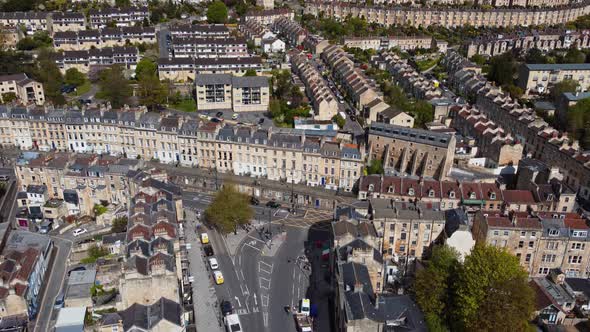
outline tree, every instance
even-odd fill
[[[335,122],[338,126],[338,127],[342,129],[345,125],[346,121],[340,114],[337,114],[332,117],[332,122]]]
[[[244,76],[249,77],[253,77],[257,76],[256,70],[252,69],[248,69],[244,74]]]
[[[69,85],[72,85],[76,87],[83,85],[86,81],[86,78],[84,74],[79,71],[75,68],[71,68],[66,71],[64,78],[64,82]]]
[[[228,16],[228,9],[226,5],[221,1],[215,0],[208,6],[206,15],[208,23],[217,24],[226,23]]]
[[[224,185],[221,190],[217,193],[215,198],[205,212],[205,220],[210,224],[218,229],[222,234],[226,234],[232,231],[236,232],[238,226],[250,223],[250,222],[254,215],[252,208],[249,203],[249,196],[239,192],[232,186],[228,185]]]
[[[141,103],[147,107],[151,110],[154,110],[158,106],[164,104],[168,95],[168,90],[167,86],[163,85],[160,81],[156,74],[142,74],[141,78],[138,82],[138,95]]]
[[[547,63],[547,59],[546,58],[543,54],[541,50],[535,47],[536,48],[531,48],[528,52],[525,58],[526,63],[538,64],[542,64]]]
[[[434,324],[434,316],[440,321],[444,321],[450,305],[450,286],[453,284],[451,279],[454,275],[458,265],[459,254],[455,249],[445,245],[442,246],[434,246],[431,257],[427,264],[426,268],[417,272],[414,288],[417,303],[426,316],[431,315]]]
[[[495,81],[499,85],[504,85],[513,84],[513,79],[516,69],[516,63],[512,54],[510,53],[506,53],[501,55],[493,57],[490,61],[490,69],[488,75],[488,79]]]
[[[157,64],[152,60],[148,58],[144,57],[138,63],[136,67],[135,73],[138,80],[141,80],[142,78],[143,77],[151,75],[157,75]]]
[[[564,57],[563,60],[564,63],[584,63],[586,59],[586,54],[580,50],[574,47],[573,47],[568,50],[568,51]]]
[[[557,101],[558,99],[563,93],[568,92],[575,92],[579,85],[578,82],[571,79],[566,79],[562,81],[555,84],[551,89],[551,95],[554,101]]]
[[[100,72],[99,84],[99,88],[98,96],[111,102],[112,108],[121,108],[127,101],[132,92],[129,82],[125,77],[123,73],[123,67],[120,65],[114,65],[111,67]]]
[[[453,279],[453,307],[450,311],[453,330],[466,331],[472,330],[487,331],[506,331],[510,330],[519,331],[525,330],[533,310],[533,293],[528,284],[528,275],[520,265],[517,257],[510,254],[506,250],[491,246],[477,245],[459,269]]]
[[[477,54],[476,54],[472,56],[470,60],[480,66],[482,66],[486,63],[486,59],[483,55]]]
[[[126,216],[122,216],[124,217],[115,218],[112,222],[111,232],[115,233],[119,233],[126,232],[127,230],[128,219]]]
[[[367,173],[370,174],[383,174],[384,172],[382,162],[380,159],[373,159],[367,167]]]
[[[17,100],[17,96],[15,92],[7,92],[2,94],[1,99],[3,103],[10,103]]]
[[[48,49],[41,49],[37,57],[37,64],[33,76],[41,82],[43,83],[45,97],[55,105],[61,105],[65,104],[65,98],[61,92],[61,88],[63,83],[63,77],[55,62],[55,53]]]
[[[512,98],[516,99],[520,98],[524,94],[524,90],[521,88],[512,84],[510,84],[502,87],[509,93]]]

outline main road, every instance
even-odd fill
[[[309,274],[298,262],[298,256],[304,257],[304,245],[307,239],[309,226],[317,221],[329,219],[330,214],[326,212],[308,211],[298,211],[299,216],[294,216],[282,209],[270,209],[263,206],[253,206],[256,219],[249,231],[241,230],[238,235],[223,236],[212,230],[207,230],[217,259],[225,280],[224,284],[215,286],[218,302],[230,301],[240,318],[244,331],[249,332],[277,331],[286,332],[296,331],[293,315],[285,313],[284,307],[289,306],[295,308],[300,299],[308,296]],[[211,203],[212,197],[206,193],[183,192],[183,204],[188,209],[202,211]],[[270,233],[267,221],[270,220]]]

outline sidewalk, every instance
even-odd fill
[[[195,318],[195,323],[197,331],[207,331],[218,332],[222,331],[223,324],[220,320],[218,308],[217,298],[213,281],[205,265],[204,259],[202,255],[201,243],[195,232],[189,231],[185,233],[187,242],[192,244],[192,248],[188,252],[191,275],[195,278],[192,284],[193,290],[193,302]],[[188,222],[190,229],[195,229],[194,223]],[[196,219],[187,218],[187,220],[195,220]]]

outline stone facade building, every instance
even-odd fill
[[[454,157],[456,138],[452,136],[424,130],[401,127],[393,125],[378,123],[372,123],[368,129],[368,154],[369,160],[382,160],[385,173],[389,175],[403,174],[442,179],[447,179]]]
[[[33,103],[38,105],[42,105],[45,103],[45,99],[43,87],[43,84],[31,79],[25,74],[21,73],[22,74],[4,75],[0,76],[0,102],[5,102],[3,98],[6,98],[12,93],[16,96],[16,101],[25,104]]]

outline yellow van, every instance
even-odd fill
[[[209,242],[209,238],[207,233],[201,233],[201,243],[204,244],[208,244]]]
[[[223,274],[219,271],[214,271],[214,275],[215,283],[218,285],[220,285],[224,283],[224,279]]]

